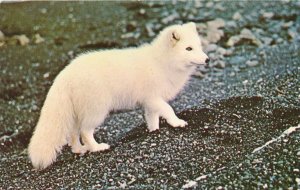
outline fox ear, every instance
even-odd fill
[[[171,41],[173,46],[175,46],[175,45],[180,39],[180,37],[177,31],[175,30],[174,29],[171,33]]]
[[[196,30],[196,24],[193,22],[189,22],[183,25],[186,25],[184,26],[191,28],[191,29]]]

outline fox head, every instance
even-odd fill
[[[186,70],[191,68],[195,68],[196,66],[208,63],[209,59],[207,55],[203,52],[202,47],[201,41],[197,31],[195,23],[191,22],[181,25],[174,25],[169,27],[162,31],[161,35],[164,39],[164,44],[167,45],[166,50],[166,54],[168,51],[168,56],[170,56],[172,61],[173,66],[180,70]]]

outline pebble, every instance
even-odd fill
[[[135,38],[135,39],[139,38],[141,34],[138,32],[129,32],[131,33],[127,33],[122,35],[121,36],[122,39]]]
[[[200,1],[195,1],[194,7],[196,8],[200,8],[203,7],[203,3]]]
[[[0,41],[2,41],[6,38],[5,37],[4,33],[0,30]]]
[[[206,39],[211,43],[217,43],[224,35],[224,31],[219,28],[223,28],[225,25],[225,21],[223,20],[224,19],[218,18],[212,21],[207,22],[207,27],[203,26],[202,25],[202,29],[201,29],[199,24],[197,27],[200,31],[201,34],[206,27],[206,35],[207,33]]]
[[[174,12],[174,13],[162,19],[161,21],[163,24],[167,24],[173,21],[178,18],[179,18],[179,14],[176,12]]]
[[[297,36],[298,38],[298,32],[297,31],[293,29],[290,29],[288,30],[288,34],[292,39],[296,39]]]
[[[242,15],[238,12],[235,12],[233,16],[231,17],[235,20],[241,20],[242,19]]]
[[[237,23],[234,21],[230,21],[226,22],[226,27],[232,28],[236,28],[237,27]]]
[[[273,39],[269,37],[264,37],[260,38],[262,41],[264,45],[270,45],[272,43]]]
[[[209,27],[207,31],[207,35],[206,39],[211,43],[217,43],[222,37],[223,35],[224,37],[224,33],[223,30],[220,30],[216,28],[213,28]]]
[[[139,10],[139,14],[141,15],[145,15],[146,14],[146,10],[142,8],[142,9]]]
[[[207,2],[206,5],[207,8],[210,8],[214,6],[214,4],[211,0],[210,2]]]
[[[247,65],[250,67],[254,67],[258,65],[260,63],[256,60],[249,60],[246,62],[246,66]]]
[[[155,32],[153,30],[153,24],[151,23],[147,23],[145,27],[146,27],[146,30],[149,37],[151,37],[155,36]]]
[[[293,21],[289,21],[289,22],[284,23],[280,26],[285,29],[292,27],[291,26],[295,23]]]
[[[224,69],[225,67],[225,62],[221,60],[218,60],[216,63],[215,67],[220,69]]]
[[[231,47],[232,46],[233,46],[239,42],[240,40],[245,39],[251,40],[255,45],[260,46],[262,45],[262,42],[258,39],[256,37],[249,29],[244,28],[240,33],[241,34],[230,37],[228,41],[227,40],[227,45]]]
[[[37,44],[41,43],[45,41],[46,40],[39,35],[41,34],[35,34],[35,44]]]
[[[216,52],[219,54],[223,55],[227,55],[227,50],[221,47],[218,47]]]
[[[46,14],[48,12],[46,8],[41,8],[40,11],[42,14]]]
[[[197,186],[197,182],[193,181],[189,181],[189,182],[181,187],[184,189],[191,188]]]
[[[44,78],[48,78],[50,75],[50,73],[48,72],[44,74],[43,77]]]
[[[23,35],[16,35],[15,37],[18,41],[20,44],[21,45],[23,46],[28,44],[30,41],[28,37],[26,35],[22,34]]]
[[[241,40],[240,36],[231,36],[227,42],[226,44],[228,44],[226,45],[232,47],[233,46]]]
[[[154,147],[158,144],[155,143],[151,143],[150,147]]]
[[[205,47],[205,51],[208,53],[211,52],[215,52],[217,50],[218,46],[215,44],[209,44],[209,45]]]
[[[207,22],[208,29],[209,28],[221,28],[225,26],[225,21],[223,19],[219,18],[216,19],[212,21]]]
[[[130,21],[126,26],[126,31],[131,32],[133,32],[137,27],[137,22],[135,21]]]
[[[274,13],[272,12],[265,12],[262,14],[263,18],[267,19],[271,19],[274,15]]]

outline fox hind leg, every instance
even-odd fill
[[[87,149],[88,150],[92,152],[102,151],[106,150],[110,148],[110,145],[109,145],[105,143],[97,143],[95,139],[93,134],[95,129],[98,125],[102,124],[107,114],[102,114],[102,116],[100,115],[99,117],[99,115],[92,117],[91,116],[87,117],[83,120],[82,125],[80,131],[82,140]]]
[[[80,141],[80,133],[78,129],[76,128],[77,129],[73,129],[71,136],[70,143],[71,149],[72,147],[72,152],[78,154],[83,154],[87,152],[87,150],[88,150],[86,145],[82,145]]]

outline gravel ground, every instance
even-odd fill
[[[299,2],[191,2],[185,3],[175,1],[166,3],[155,2],[141,3],[87,2],[36,2],[0,4],[0,68],[1,72],[0,85],[0,152],[0,189],[62,189],[77,188],[90,189],[94,188],[105,189],[178,189],[182,188],[201,189],[300,189],[300,143],[299,126],[300,120],[299,45],[299,10],[300,6]],[[151,134],[147,132],[141,110],[113,113],[95,134],[97,139],[112,144],[113,148],[107,152],[88,154],[81,156],[72,154],[69,147],[65,147],[58,159],[51,167],[42,171],[34,171],[28,160],[26,149],[46,94],[55,76],[72,58],[80,53],[95,49],[134,46],[150,41],[165,25],[196,21],[206,51],[213,61],[208,68],[199,68],[182,93],[171,103],[180,117],[187,120],[190,125],[185,129],[172,129],[161,119],[161,130]]]

